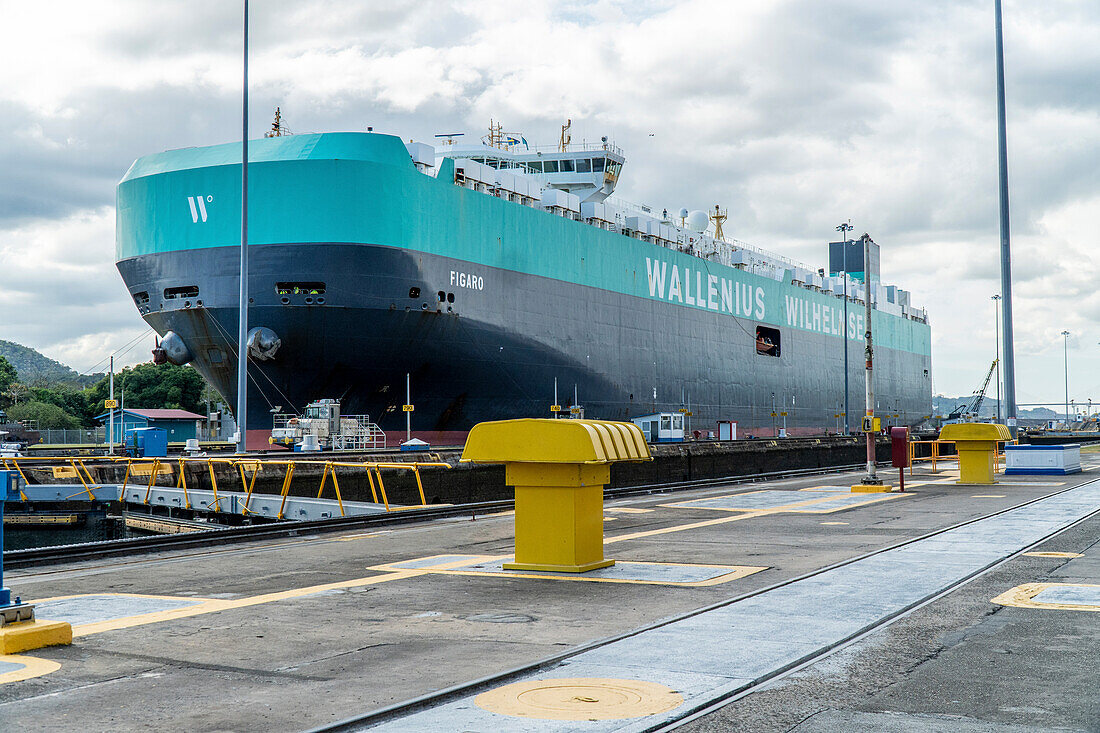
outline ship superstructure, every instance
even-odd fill
[[[463,431],[479,420],[548,414],[554,380],[585,404],[586,416],[619,419],[691,403],[692,426],[712,431],[717,420],[735,420],[763,434],[782,410],[791,428],[832,426],[843,397],[843,355],[848,348],[852,399],[862,394],[863,298],[872,297],[881,410],[913,422],[930,412],[930,334],[925,312],[911,305],[906,291],[880,283],[876,249],[865,267],[861,259],[818,269],[724,236],[722,209],[670,212],[619,201],[612,195],[626,157],[611,141],[573,144],[564,127],[558,146],[531,147],[524,138],[491,126],[489,136],[471,145],[450,134],[431,146],[373,133],[330,133],[274,137],[250,143],[250,337],[251,427],[270,429],[269,402],[299,409],[316,398],[337,398],[351,411],[376,415],[384,429],[399,427],[405,373],[412,374],[420,430]],[[118,188],[118,266],[142,315],[158,331],[171,361],[194,364],[232,404],[234,396],[237,268],[234,263],[239,243],[239,145],[162,152],[136,161]],[[850,302],[847,323],[842,316],[845,288]]]

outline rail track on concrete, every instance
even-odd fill
[[[484,515],[514,509],[514,499],[432,506],[378,514],[351,516],[309,521],[283,521],[234,527],[217,528],[180,534],[110,540],[7,551],[2,554],[6,569],[30,568],[75,561],[89,560],[252,541],[417,523],[459,517]],[[797,469],[715,478],[611,488],[605,490],[605,500],[706,488],[714,486],[735,486],[782,479],[842,473],[864,468],[864,463],[837,466]]]
[[[544,659],[371,711],[361,715],[310,729],[304,733],[347,733],[366,730],[420,711],[504,685],[530,675],[550,670],[565,660],[604,646],[809,579],[848,565],[1034,504],[1099,481],[1094,479],[1001,510],[967,520],[869,552],[685,613],[619,634],[587,643]],[[666,718],[649,726],[642,720],[636,721],[630,731],[650,733],[667,733],[758,691],[776,680],[796,672],[868,636],[898,619],[947,595],[982,575],[1036,546],[1100,513],[1097,509],[1014,552],[944,586],[923,598],[850,635],[754,680],[730,693],[711,699],[704,703],[685,706],[671,721]]]

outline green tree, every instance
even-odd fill
[[[89,428],[93,426],[94,415],[89,407],[87,400],[83,392],[64,387],[56,389],[39,387],[30,389],[31,399],[35,401],[56,405],[77,419],[81,427]]]
[[[118,400],[124,391],[126,407],[134,409],[152,409],[171,408],[188,410],[200,414],[204,412],[202,398],[205,380],[197,371],[189,366],[159,365],[144,363],[123,370],[115,376],[115,395]],[[104,413],[104,402],[109,394],[109,380],[104,378],[85,392],[85,399],[95,416]]]
[[[7,392],[11,385],[18,381],[18,374],[16,368],[4,357],[0,355],[0,393]]]
[[[56,405],[38,401],[31,401],[11,407],[8,411],[9,418],[16,421],[36,421],[40,429],[76,429],[80,427],[79,420],[75,417]]]

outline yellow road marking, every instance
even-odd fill
[[[701,521],[688,524],[637,532],[605,538],[604,545],[622,541],[678,532],[696,528],[714,526],[744,519],[770,514],[775,512],[757,511],[734,516],[722,517],[717,519]]]
[[[653,509],[636,508],[626,507],[605,507],[605,511],[609,512],[628,513],[636,514],[647,513],[654,511]]]
[[[824,521],[820,523],[823,525],[847,525],[850,523],[845,522],[835,521]]]
[[[513,571],[444,570],[431,570],[437,574],[486,577],[504,577],[516,579],[542,579],[625,584],[646,584],[685,587],[705,587],[721,584],[746,577],[769,568],[761,566],[721,566],[678,563],[654,563],[630,561],[633,565],[667,565],[679,567],[699,567],[728,569],[728,572],[709,579],[698,581],[670,581],[591,577],[584,573],[571,574],[563,573],[548,574],[535,572]],[[512,556],[503,556],[499,559],[509,560]]]
[[[697,502],[716,499],[735,498],[760,492],[749,492],[745,494],[735,494],[661,505],[669,508],[698,509],[733,512],[737,511],[770,513],[829,513],[858,507],[877,502],[907,496],[903,493],[874,495],[860,502],[844,504],[836,507],[814,508],[819,504],[826,504],[833,501],[840,496],[849,496],[848,492],[837,492],[833,495],[795,501],[778,506],[755,509],[744,507],[726,507],[698,506]]]
[[[1076,558],[1084,556],[1080,553],[1064,552],[1055,552],[1036,551],[1021,553],[1025,556],[1053,558]]]
[[[1086,584],[1052,583],[1027,583],[1015,587],[993,598],[991,602],[999,605],[1034,609],[1055,610],[1074,610],[1100,612],[1100,606],[1090,605],[1040,602],[1033,600],[1035,596],[1050,587],[1086,587],[1091,588],[1100,587],[1100,585]]]
[[[61,665],[54,661],[21,655],[0,655],[0,662],[5,662],[25,665],[23,668],[0,674],[0,684],[20,681],[48,674],[60,669]]]

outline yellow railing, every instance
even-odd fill
[[[148,504],[152,490],[162,473],[171,475],[172,463],[176,463],[178,475],[175,487],[183,489],[185,509],[192,509],[185,469],[188,464],[206,464],[214,499],[210,508],[215,512],[221,511],[218,483],[215,466],[226,466],[231,474],[239,475],[245,499],[241,514],[251,514],[250,505],[258,477],[264,468],[282,467],[283,477],[279,495],[282,499],[277,517],[282,520],[296,466],[323,466],[322,473],[316,498],[321,498],[330,479],[340,511],[340,516],[345,516],[337,469],[365,469],[373,501],[378,504],[380,496],[386,512],[414,508],[410,506],[391,506],[382,475],[383,469],[412,471],[416,482],[421,507],[427,505],[420,468],[450,468],[449,464],[439,461],[417,462],[367,462],[296,459],[279,459],[263,460],[255,458],[223,457],[182,457],[145,459],[122,457],[102,457],[112,464],[127,463],[118,498],[122,501],[136,469],[143,474],[147,471],[149,476],[143,503]],[[62,457],[0,458],[5,470],[17,470],[25,483],[29,483],[21,465],[54,467],[67,464],[79,480],[84,488],[66,499],[86,493],[90,499],[95,497],[91,490],[97,485],[83,459]]]
[[[931,462],[931,473],[938,473],[937,463],[942,462],[958,463],[958,454],[941,455],[940,450],[941,445],[954,445],[954,441],[937,440],[918,440],[909,442],[909,472],[911,477],[914,465],[918,462]],[[1018,444],[1018,440],[1008,441],[999,441],[996,445],[994,460],[995,472],[1002,472],[1000,466],[1005,462],[1006,458],[1003,448],[1005,444]],[[931,445],[929,456],[916,457],[916,445]]]

